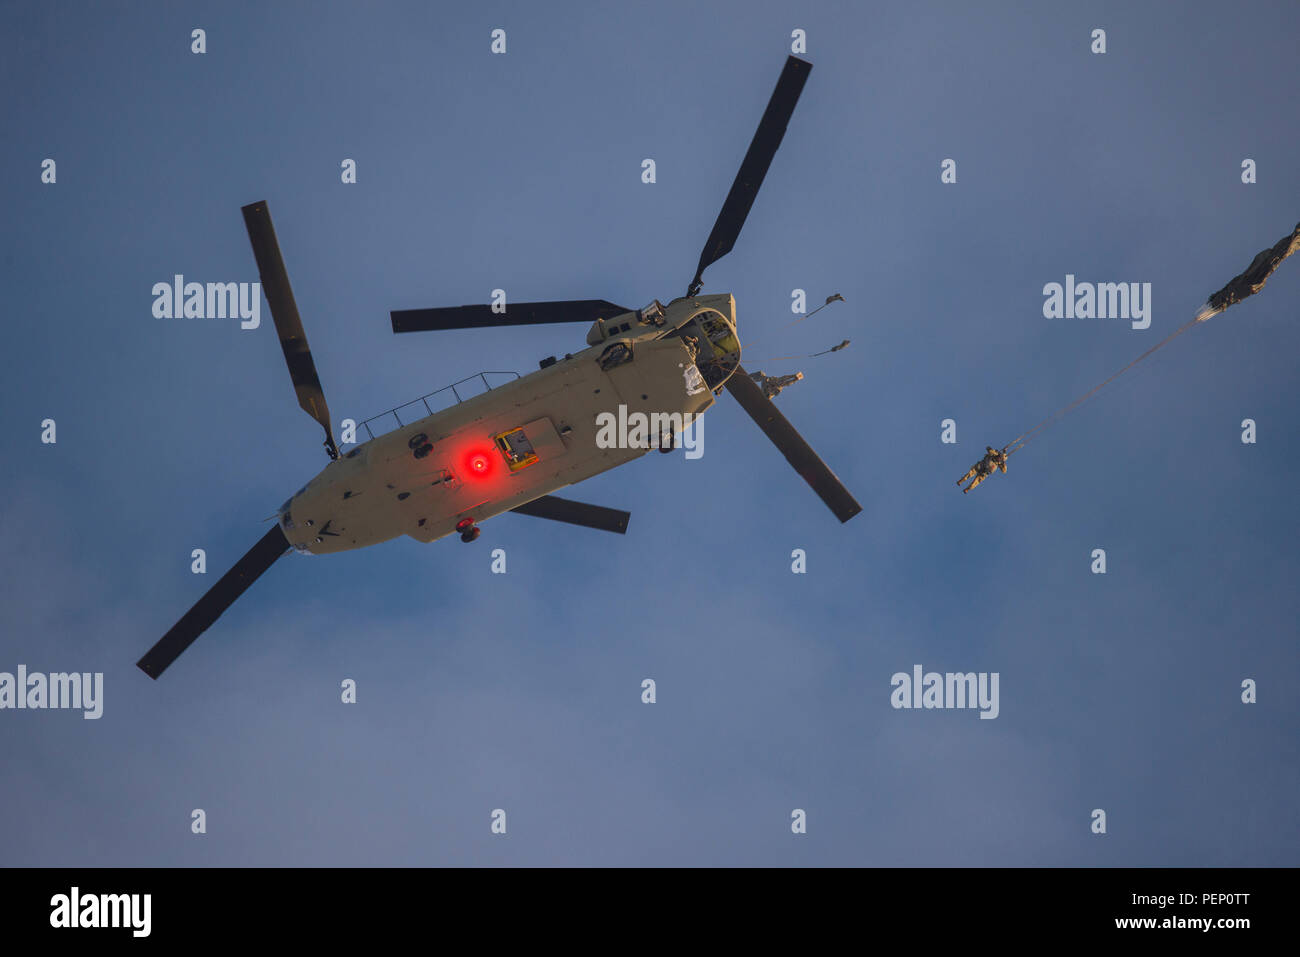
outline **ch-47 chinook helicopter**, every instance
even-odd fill
[[[860,505],[741,366],[734,300],[730,294],[700,295],[703,271],[733,247],[782,138],[812,65],[789,57],[706,244],[686,296],[635,311],[601,300],[512,303],[500,314],[486,304],[391,312],[394,333],[566,322],[590,323],[584,351],[541,361],[541,369],[370,439],[340,457],[332,432],[331,419],[265,202],[242,207],[262,285],[301,407],[323,427],[330,464],[278,509],[278,522],[136,664],[155,679],[287,550],[326,554],[372,545],[403,535],[428,543],[458,531],[466,543],[479,537],[479,522],[509,511],[623,534],[630,513],[556,497],[550,493],[641,457],[648,448],[602,448],[596,441],[598,414],[620,408],[678,428],[671,413],[696,415],[707,410],[725,387],[842,523],[861,511]]]

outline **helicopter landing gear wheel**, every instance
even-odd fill
[[[673,432],[668,434],[660,436],[658,447],[660,453],[667,454],[675,450],[676,446],[676,436]]]
[[[455,526],[456,531],[460,532],[462,542],[467,543],[475,541],[482,532],[474,523],[472,518],[462,518]]]
[[[408,445],[412,451],[413,455],[416,459],[422,459],[432,451],[433,447],[429,442],[425,433],[420,433],[409,438]]]

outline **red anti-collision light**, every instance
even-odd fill
[[[487,481],[492,479],[499,474],[498,455],[493,447],[480,443],[475,443],[460,449],[458,456],[460,470],[466,479]]]

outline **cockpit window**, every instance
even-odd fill
[[[697,365],[707,384],[714,389],[720,387],[739,365],[740,345],[734,330],[728,321],[718,312],[710,309],[702,312],[695,317],[696,323],[712,346],[713,354],[711,358],[702,357],[697,361]]]

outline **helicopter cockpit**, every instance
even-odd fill
[[[715,309],[705,309],[695,315],[680,331],[681,339],[696,352],[696,365],[708,386],[716,392],[737,369],[740,362],[741,347],[735,328],[725,315]]]

